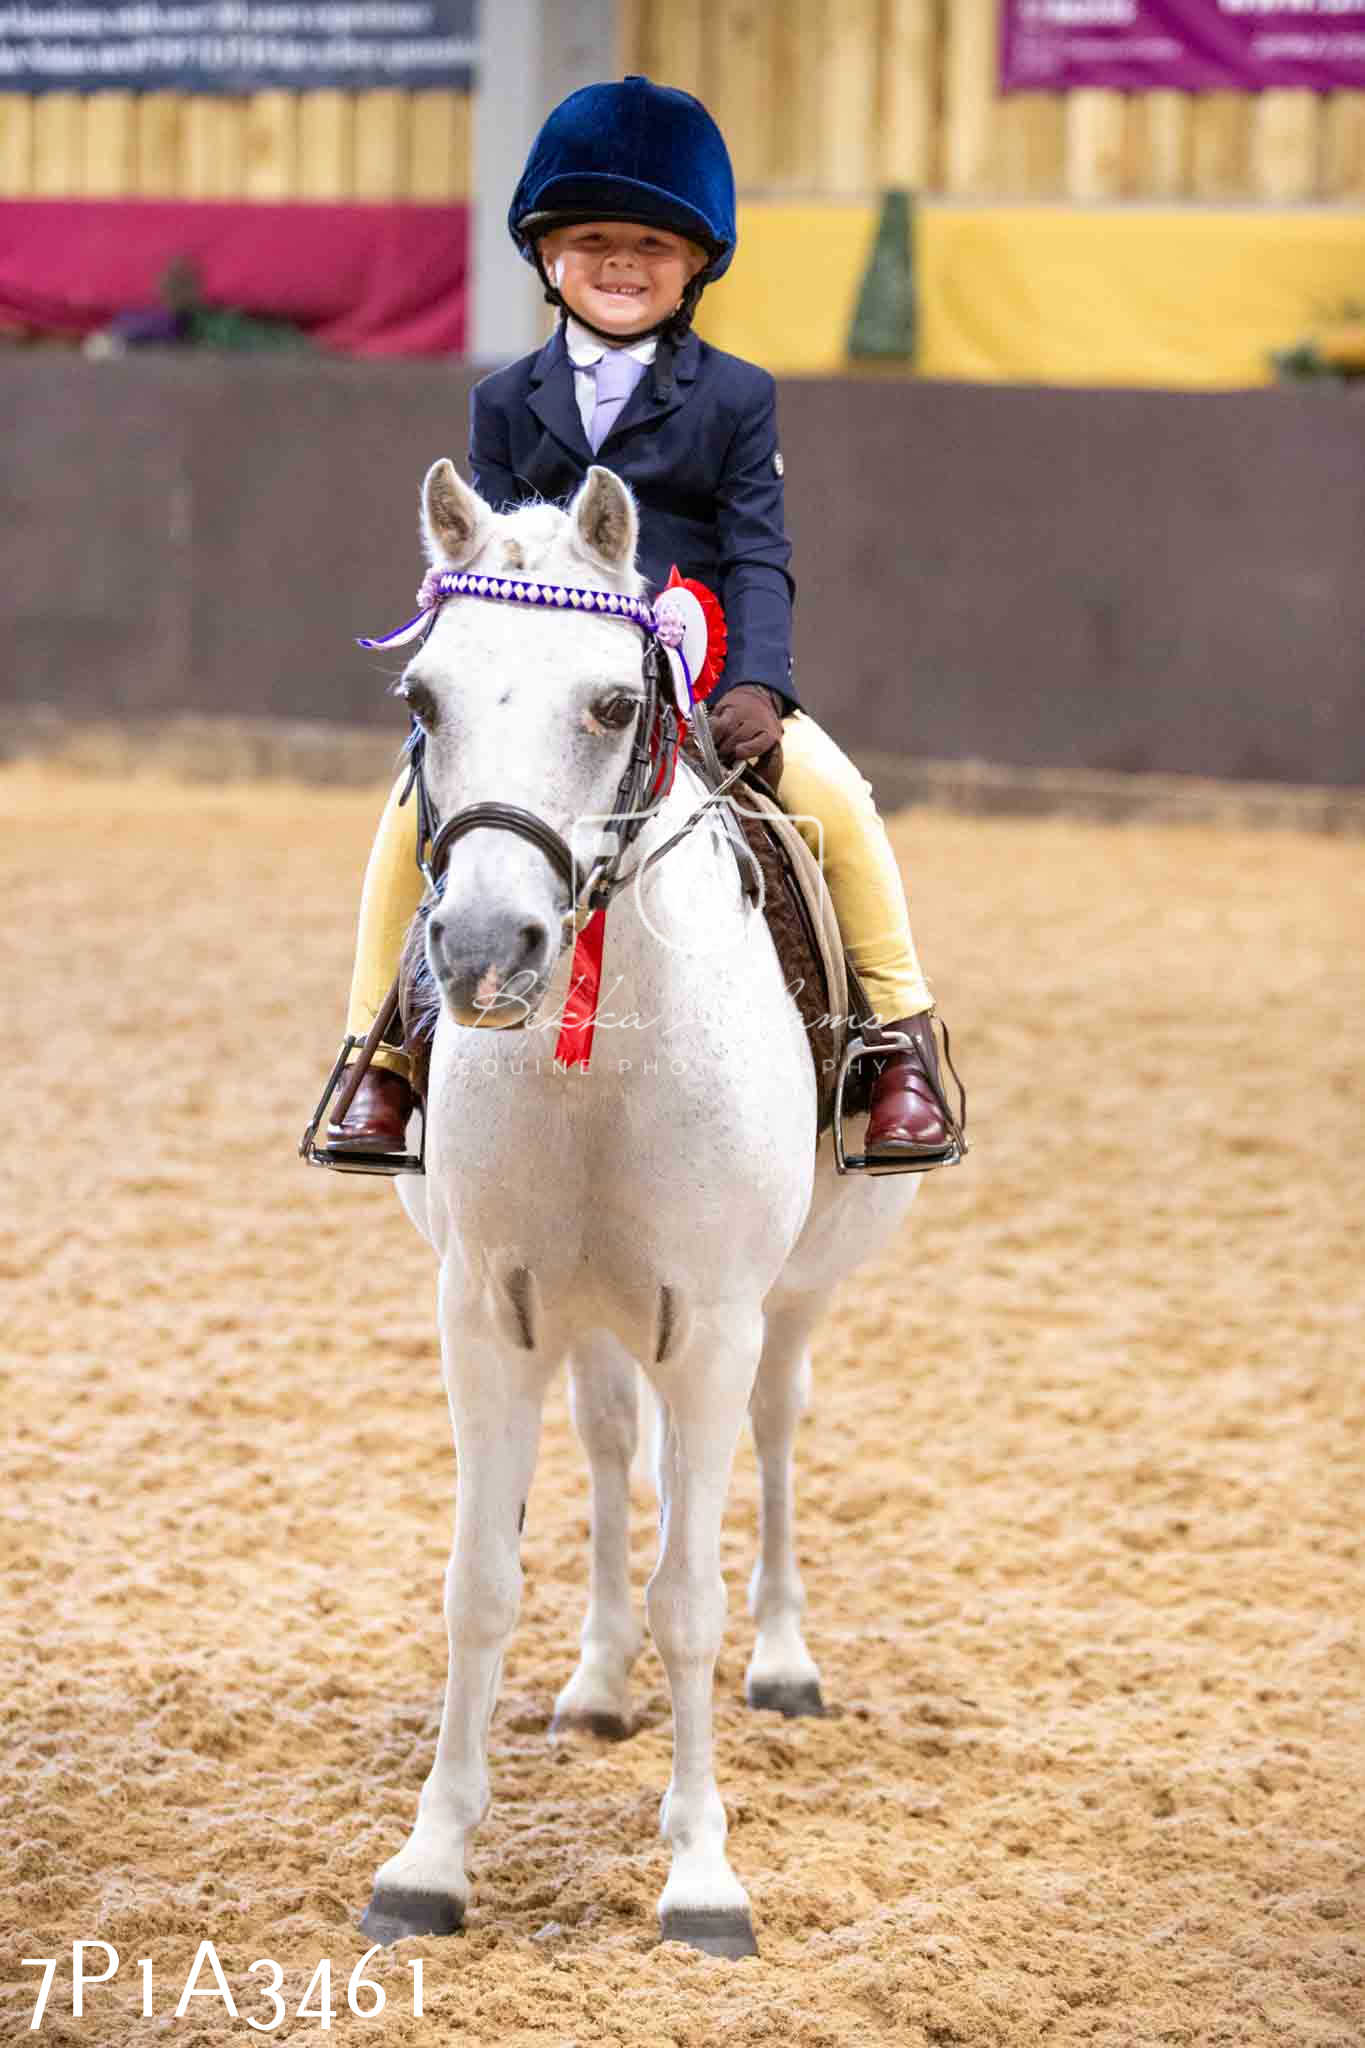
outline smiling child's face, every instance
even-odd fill
[[[602,332],[626,340],[657,325],[676,308],[690,279],[707,263],[706,253],[696,244],[663,228],[615,221],[578,223],[546,234],[539,246],[544,267],[571,311]]]

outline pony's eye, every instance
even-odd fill
[[[403,682],[398,693],[406,702],[421,726],[428,732],[433,731],[437,720],[437,709],[434,697],[428,687],[415,679]]]
[[[628,692],[612,692],[595,701],[591,708],[591,716],[599,726],[612,730],[623,730],[633,721],[638,709],[639,699]]]

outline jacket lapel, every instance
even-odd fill
[[[585,466],[594,460],[578,408],[573,369],[561,324],[537,357],[531,371],[527,404],[543,426]],[[611,447],[618,437],[643,426],[651,426],[678,410],[690,396],[700,362],[700,341],[690,332],[674,357],[672,389],[667,400],[656,399],[653,366],[647,367],[597,454]]]
[[[700,360],[700,343],[695,334],[689,333],[674,357],[672,387],[669,397],[661,403],[655,396],[654,369],[653,364],[646,369],[602,444],[602,450],[610,448],[618,437],[643,426],[651,426],[678,410],[690,396]]]
[[[546,429],[582,463],[590,462],[592,457],[578,408],[572,364],[568,356],[562,323],[537,357],[532,369],[527,404]]]

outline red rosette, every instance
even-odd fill
[[[724,669],[728,640],[728,634],[723,607],[714,593],[699,581],[682,577],[673,564],[666,588],[683,588],[693,596],[703,611],[707,632],[706,655],[699,674],[692,678],[692,695],[695,702],[704,699],[714,687]]]

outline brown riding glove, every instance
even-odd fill
[[[775,788],[782,774],[782,698],[765,686],[742,682],[727,690],[710,713],[710,728],[718,755],[727,766],[742,760],[754,760],[769,785]]]

